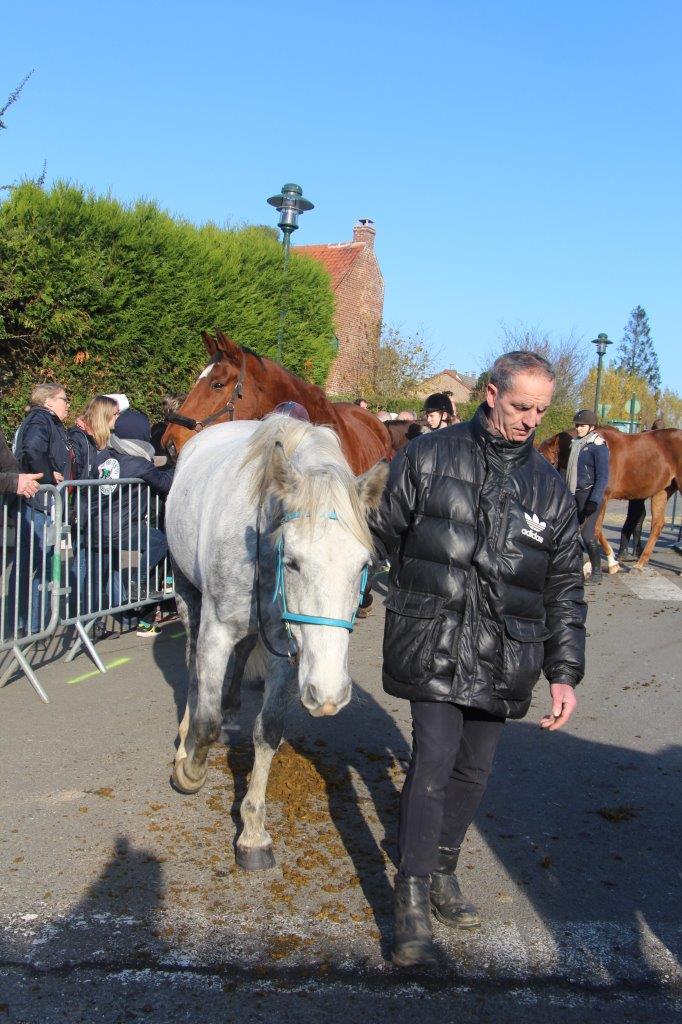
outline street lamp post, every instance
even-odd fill
[[[591,343],[596,344],[598,355],[598,361],[596,387],[595,396],[594,410],[598,415],[600,402],[601,390],[602,362],[608,345],[612,344],[606,333],[600,333],[596,339],[593,339]]]
[[[270,197],[266,202],[276,208],[280,214],[278,225],[282,232],[283,260],[283,284],[277,344],[278,360],[282,364],[283,350],[284,328],[288,302],[288,273],[291,235],[298,227],[298,218],[301,213],[314,209],[314,204],[303,197],[302,189],[298,184],[288,183],[282,186],[281,194]]]

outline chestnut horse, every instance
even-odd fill
[[[665,522],[665,507],[670,496],[682,486],[682,429],[663,429],[630,435],[606,426],[595,429],[604,439],[609,449],[609,479],[596,527],[596,535],[606,555],[610,573],[618,572],[620,568],[610,545],[603,532],[602,526],[607,504],[610,499],[651,499],[652,520],[650,533],[646,546],[633,568],[641,570],[649,560]],[[553,436],[540,444],[538,450],[555,468],[565,470],[573,434],[566,431]]]
[[[313,423],[331,427],[338,436],[345,456],[355,476],[362,474],[382,459],[391,457],[394,449],[386,427],[372,413],[351,403],[330,403],[320,387],[306,382],[271,360],[240,347],[217,328],[215,338],[206,331],[201,334],[210,359],[179,411],[168,417],[169,425],[162,438],[162,444],[174,458],[187,441],[206,426],[225,421],[261,419],[283,401],[293,400],[305,407]]]

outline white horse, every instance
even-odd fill
[[[249,787],[240,809],[243,828],[236,845],[236,864],[250,871],[274,866],[272,843],[265,826],[265,792],[272,758],[282,738],[288,690],[297,673],[300,699],[312,716],[334,715],[350,701],[351,683],[347,667],[349,637],[360,597],[361,577],[371,558],[372,543],[366,520],[367,511],[377,506],[387,478],[387,464],[379,463],[360,478],[354,478],[331,429],[273,415],[261,423],[246,421],[217,425],[184,446],[166,508],[166,532],[174,565],[178,608],[187,633],[188,699],[173,771],[174,784],[184,793],[198,792],[206,779],[208,747],[220,736],[222,719],[239,708],[239,686],[247,661],[256,658],[265,683],[263,704],[254,726],[255,759]]]

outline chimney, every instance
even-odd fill
[[[368,248],[373,249],[374,243],[374,239],[376,232],[373,221],[366,218],[360,218],[353,228],[353,242],[359,242],[365,244]]]

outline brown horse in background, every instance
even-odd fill
[[[607,504],[610,499],[651,499],[652,522],[648,542],[633,569],[641,570],[649,560],[665,522],[665,507],[670,496],[682,486],[682,430],[664,429],[629,435],[609,426],[595,428],[604,439],[609,449],[609,481],[596,526],[596,535],[606,555],[610,573],[618,572],[620,568],[602,528]],[[574,432],[564,431],[539,444],[538,450],[556,469],[565,470]]]
[[[292,400],[305,407],[313,423],[329,426],[337,433],[345,456],[355,475],[363,473],[383,458],[390,458],[394,452],[392,442],[386,427],[370,412],[352,403],[331,403],[321,388],[306,382],[272,360],[240,347],[217,328],[215,338],[206,331],[202,335],[210,360],[178,412],[168,416],[169,425],[162,438],[162,445],[175,457],[187,441],[198,431],[215,423],[233,420],[260,419],[285,400]]]

